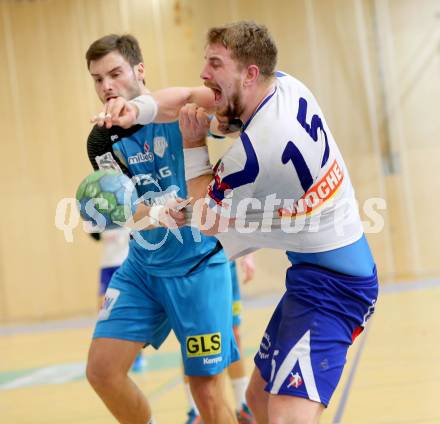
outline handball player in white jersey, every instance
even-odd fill
[[[342,374],[348,349],[373,313],[378,293],[378,283],[374,261],[363,232],[348,171],[318,103],[307,87],[290,75],[276,71],[277,49],[266,27],[251,22],[240,22],[208,30],[204,65],[201,75],[205,85],[215,93],[215,107],[221,123],[239,118],[243,124],[240,135],[218,164],[212,170],[205,143],[196,143],[209,128],[208,114],[200,105],[188,104],[180,111],[180,127],[184,139],[185,171],[189,193],[193,203],[192,225],[198,225],[205,234],[216,235],[232,259],[256,249],[267,247],[285,250],[292,265],[286,273],[286,290],[268,325],[255,358],[255,367],[247,392],[247,400],[258,423],[317,423],[323,410],[328,404]],[[155,119],[155,110],[179,103],[179,89],[173,95],[156,93],[148,98],[140,99],[132,106],[116,102],[107,110],[111,116],[104,124],[129,125]]]

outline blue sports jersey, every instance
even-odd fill
[[[113,152],[126,168],[129,174],[135,177],[138,194],[147,205],[162,204],[167,200],[174,197],[186,198],[187,194],[184,170],[184,162],[182,146],[182,139],[178,122],[166,124],[152,124],[140,127],[137,131],[131,134],[121,136],[113,145]],[[176,230],[161,228],[144,231],[134,234],[135,238],[130,243],[130,254],[146,268],[152,275],[161,276],[180,276],[188,273],[202,262],[204,257],[208,255],[216,248],[217,242],[216,238],[204,236],[197,229],[189,227],[183,227]],[[216,255],[218,263],[226,261],[224,254]]]

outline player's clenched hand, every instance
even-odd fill
[[[239,131],[240,131],[242,125],[241,121],[237,118],[238,119],[232,119],[228,116],[217,113],[215,116],[215,120],[217,121],[217,130],[221,133],[225,135],[237,133]]]
[[[192,103],[191,104],[187,104],[180,110],[179,119],[179,124],[184,142],[184,147],[196,147],[204,145],[210,124],[208,116],[204,108],[200,107]]]
[[[158,219],[161,225],[168,228],[173,229],[186,225],[185,212],[184,214],[183,208],[190,202],[179,199],[171,199],[166,202],[164,206],[160,209],[160,213],[158,215]]]
[[[111,128],[114,125],[124,128],[128,128],[135,125],[138,113],[138,108],[123,97],[111,98],[107,103],[106,103],[102,112],[92,118],[91,122],[96,124],[101,127]]]

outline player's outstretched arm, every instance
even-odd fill
[[[109,128],[113,125],[128,128],[136,124],[145,125],[154,122],[161,123],[174,121],[178,119],[180,109],[187,103],[196,103],[201,106],[210,111],[214,111],[214,96],[212,91],[206,87],[173,87],[160,90],[128,100],[121,97],[110,99],[104,106],[104,110],[91,119],[95,124]]]
[[[180,109],[185,105],[189,103],[193,103],[209,112],[214,111],[214,95],[211,89],[201,86],[199,87],[178,87],[168,88],[156,91],[152,95],[158,106],[157,114],[154,121],[157,122],[168,122],[178,120]]]

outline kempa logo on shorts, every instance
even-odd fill
[[[216,355],[221,353],[221,335],[218,331],[217,333],[205,334],[201,335],[189,336],[186,339],[186,348],[188,357],[194,357]],[[205,362],[206,360],[211,361],[221,361],[221,357],[219,358],[215,358],[211,360],[205,358],[204,365],[212,362]]]
[[[222,356],[218,356],[220,357],[212,358],[204,358],[203,361],[203,365],[207,365],[216,364],[222,361],[223,360]]]

